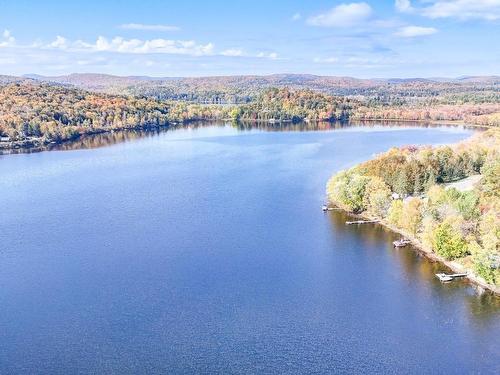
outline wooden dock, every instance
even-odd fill
[[[332,207],[325,205],[324,206],[323,204],[322,209],[324,212],[327,211],[341,210],[341,208],[337,207]]]
[[[359,220],[355,221],[346,221],[346,225],[361,224],[366,224],[377,223],[380,221],[378,220]]]
[[[443,273],[437,273],[436,276],[437,277],[443,282],[451,281],[455,278],[460,277],[465,277],[468,275],[465,273],[447,274]]]
[[[412,243],[411,242],[411,241],[407,239],[401,238],[403,239],[398,240],[393,242],[393,246],[397,248],[402,247],[404,247]]]

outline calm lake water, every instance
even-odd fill
[[[355,127],[310,131],[302,127],[273,131],[216,125],[175,129],[142,137],[134,133],[108,135],[84,141],[86,149],[0,156],[0,374],[31,373],[69,374],[74,373],[391,373],[500,373],[500,301],[488,293],[480,294],[467,282],[440,283],[433,275],[442,268],[408,249],[394,250],[391,243],[397,236],[376,225],[346,226],[344,213],[320,211],[328,176],[395,145],[452,143],[468,137],[472,132],[461,128]],[[107,147],[91,147],[121,141]]]

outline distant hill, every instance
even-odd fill
[[[31,79],[55,84],[72,86],[86,90],[111,94],[122,94],[136,96],[150,97],[161,100],[176,100],[200,103],[216,104],[247,103],[254,100],[265,90],[271,88],[309,89],[332,95],[347,96],[372,102],[391,104],[415,104],[431,98],[439,98],[450,105],[457,101],[470,102],[471,98],[480,102],[496,101],[500,91],[500,76],[470,76],[454,78],[413,78],[361,79],[350,77],[322,76],[307,74],[276,74],[263,76],[253,75],[197,77],[158,77],[136,76],[117,76],[104,74],[82,73],[61,76],[51,76],[29,75],[16,79]]]
[[[464,76],[456,79],[456,81],[463,82],[488,83],[493,83],[500,84],[500,76]]]
[[[5,75],[0,75],[0,84],[8,84],[13,83],[26,81],[30,80],[29,78],[25,77],[21,77]]]
[[[66,85],[71,85],[80,88],[82,88],[93,91],[104,91],[102,92],[112,91],[116,88],[124,89],[125,88],[137,84],[141,82],[150,80],[150,77],[126,77],[103,74],[96,74],[86,73],[84,74],[78,73],[68,75],[58,76],[27,75],[23,76],[39,81],[46,82],[58,83]]]
[[[86,73],[74,73],[69,75],[57,76],[46,76],[31,74],[22,77],[42,81],[64,83],[84,87],[128,86],[147,82],[155,84],[160,84],[176,82],[215,86],[224,85],[237,85],[242,83],[248,85],[268,85],[272,86],[281,85],[291,85],[331,87],[338,86],[370,87],[385,84],[432,83],[454,83],[458,82],[500,84],[500,76],[466,76],[455,78],[444,78],[440,77],[432,78],[386,78],[360,79],[351,77],[329,76],[321,76],[309,74],[276,74],[260,76],[256,75],[217,76],[195,77],[160,77],[138,76],[118,76],[106,74]]]

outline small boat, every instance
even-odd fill
[[[439,273],[435,275],[439,278],[440,281],[444,282],[448,282],[453,280],[453,277],[449,275],[443,273]]]
[[[466,273],[456,274],[451,274],[439,273],[435,275],[441,280],[439,281],[446,282],[451,281],[455,278],[460,277],[466,277],[467,275]]]
[[[333,207],[328,207],[327,205],[323,205],[322,208],[323,211],[332,211],[336,209]]]
[[[407,239],[401,238],[402,239],[393,242],[393,246],[396,247],[404,247],[409,244],[411,243],[411,241]]]

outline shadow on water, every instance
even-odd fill
[[[333,232],[346,236],[353,236],[369,246],[359,246],[363,249],[384,250],[384,253],[379,255],[388,257],[404,280],[411,284],[412,289],[417,289],[448,300],[462,301],[471,321],[478,326],[486,326],[499,318],[500,306],[500,296],[479,287],[466,279],[457,280],[447,283],[440,282],[435,275],[440,272],[453,273],[448,267],[429,258],[417,248],[410,246],[398,249],[393,247],[393,241],[399,239],[400,235],[379,224],[345,225],[346,221],[353,220],[352,216],[343,211],[333,211],[328,213]]]

